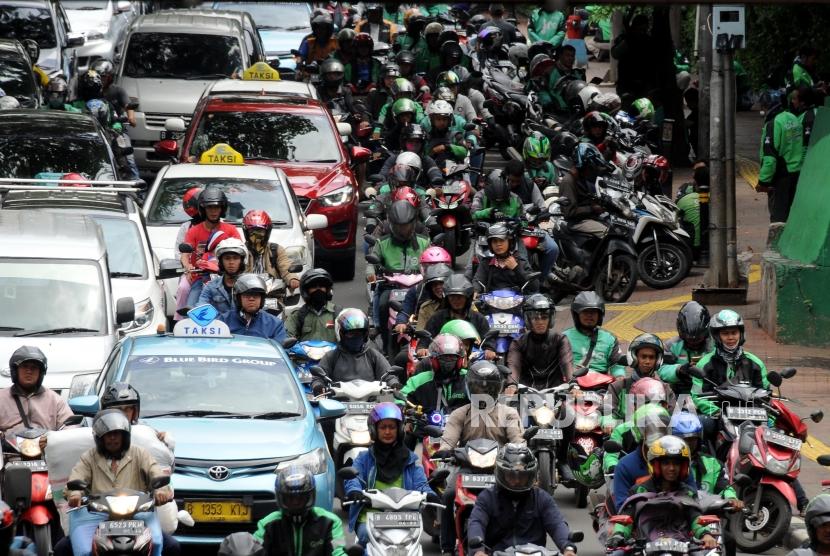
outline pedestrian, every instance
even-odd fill
[[[779,93],[769,97],[772,107],[768,110],[762,131],[760,155],[761,165],[757,191],[768,193],[768,206],[770,217],[770,223],[783,223],[787,221],[794,197],[799,175],[803,161],[803,128],[797,116],[782,101],[783,94]]]

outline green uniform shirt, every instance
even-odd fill
[[[333,325],[337,315],[338,310],[333,302],[328,302],[321,313],[319,314],[309,308],[304,310],[303,305],[290,313],[285,320],[285,329],[287,335],[297,338],[298,341],[311,340],[318,340],[337,343]],[[305,315],[302,325],[302,330],[299,331],[301,310]]]
[[[717,404],[710,400],[702,399],[698,396],[704,392],[704,381],[699,378],[693,378],[692,398],[698,411],[710,416],[717,414],[720,408]],[[748,352],[744,351],[742,357],[757,365],[761,371],[762,386],[769,390],[770,386],[767,376],[767,371],[763,362],[756,356]],[[716,352],[713,350],[702,357],[697,366],[705,371]],[[735,375],[736,370],[734,365],[727,368],[727,379],[731,380]]]
[[[737,498],[737,495],[733,487],[725,481],[724,470],[720,461],[713,457],[703,454],[698,454],[694,463],[689,469],[695,479],[699,489],[707,492],[711,494],[720,495],[724,498]],[[722,489],[718,488],[719,481],[722,484],[726,482],[726,487]],[[702,467],[702,477],[700,472]]]
[[[562,43],[565,37],[565,17],[563,13],[558,10],[550,12],[537,8],[531,14],[528,25],[528,30],[529,44],[535,43],[541,41],[547,41],[551,43],[554,48],[558,48]]]
[[[331,556],[345,556],[346,553],[344,549],[345,541],[341,519],[336,515],[324,509],[314,506],[311,510],[314,516],[331,521],[331,544],[333,548]],[[267,525],[274,521],[282,519],[282,511],[275,511],[260,520],[257,524],[257,531],[252,535],[260,541],[264,541]],[[305,553],[304,548],[303,527],[298,528],[292,524],[294,535],[294,545],[296,549],[296,556],[303,556]]]
[[[405,244],[398,243],[390,236],[386,236],[377,241],[370,252],[379,258],[384,270],[395,272],[409,272],[416,273],[419,269],[419,257],[430,244],[430,238],[420,235],[416,235]],[[367,264],[366,271],[367,276],[376,275],[374,265]]]
[[[700,246],[701,231],[700,226],[700,217],[699,194],[696,192],[690,192],[679,199],[676,203],[681,215],[681,219],[691,224],[694,228],[693,244],[695,248]]]
[[[592,370],[603,373],[610,374],[615,377],[625,377],[625,365],[611,364],[620,352],[617,338],[610,332],[602,328],[596,328],[597,336],[596,344],[587,365]],[[562,332],[570,341],[574,358],[574,368],[586,365],[585,359],[590,348],[591,337],[581,332],[574,326]]]
[[[801,168],[804,154],[803,141],[803,131],[799,118],[791,112],[784,110],[775,116],[771,122],[766,122],[763,127],[760,152],[761,166],[759,173],[759,182],[766,183],[771,183],[777,174],[785,171],[791,173],[799,172]],[[784,164],[784,168],[778,167],[779,163]]]

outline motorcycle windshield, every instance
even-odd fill
[[[688,540],[691,535],[691,510],[698,506],[691,498],[671,495],[637,503],[634,520],[637,525],[638,531],[637,537],[649,542],[665,538],[669,538],[677,540]]]

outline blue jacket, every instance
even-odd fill
[[[484,539],[485,544],[493,550],[503,550],[511,546],[530,543],[545,547],[547,534],[551,536],[561,552],[566,546],[574,544],[567,540],[570,532],[567,522],[550,494],[536,487],[514,507],[514,500],[505,495],[499,487],[495,486],[482,491],[477,498],[468,522],[468,539],[476,536]]]
[[[366,489],[374,488],[376,477],[376,465],[374,456],[371,449],[360,453],[351,465],[359,471],[358,478],[348,480],[344,482],[344,492],[347,497],[351,492],[364,490],[363,483],[367,485]],[[424,471],[418,461],[418,457],[410,451],[410,456],[404,468],[402,489],[423,492],[429,494],[433,492],[429,485]],[[364,504],[359,503],[350,505],[349,514],[349,529],[354,532],[358,517],[363,509]]]
[[[637,483],[637,480],[643,477],[650,477],[650,473],[646,461],[642,455],[642,451],[638,448],[620,459],[614,470],[613,489],[613,501],[616,509],[619,509],[624,501],[628,498],[630,489]],[[687,484],[696,491],[698,485],[690,472],[686,480]]]
[[[256,315],[255,315],[249,324],[241,317],[238,310],[230,310],[220,316],[220,320],[228,324],[231,333],[236,334],[259,337],[274,340],[280,343],[286,338],[286,334],[282,320],[261,309]]]
[[[207,304],[211,304],[221,315],[230,311],[234,308],[233,299],[224,286],[222,276],[215,276],[212,280],[203,287],[198,300],[198,305]]]

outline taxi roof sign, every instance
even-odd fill
[[[175,326],[173,332],[174,337],[205,338],[233,338],[227,323],[215,319],[219,316],[218,311],[211,305],[205,304],[196,307],[187,313],[189,318],[178,321]]]
[[[237,151],[225,143],[219,143],[201,154],[198,164],[213,165],[245,165],[244,157]]]
[[[243,80],[254,81],[277,81],[281,80],[279,72],[274,68],[265,62],[258,62],[243,71]]]

